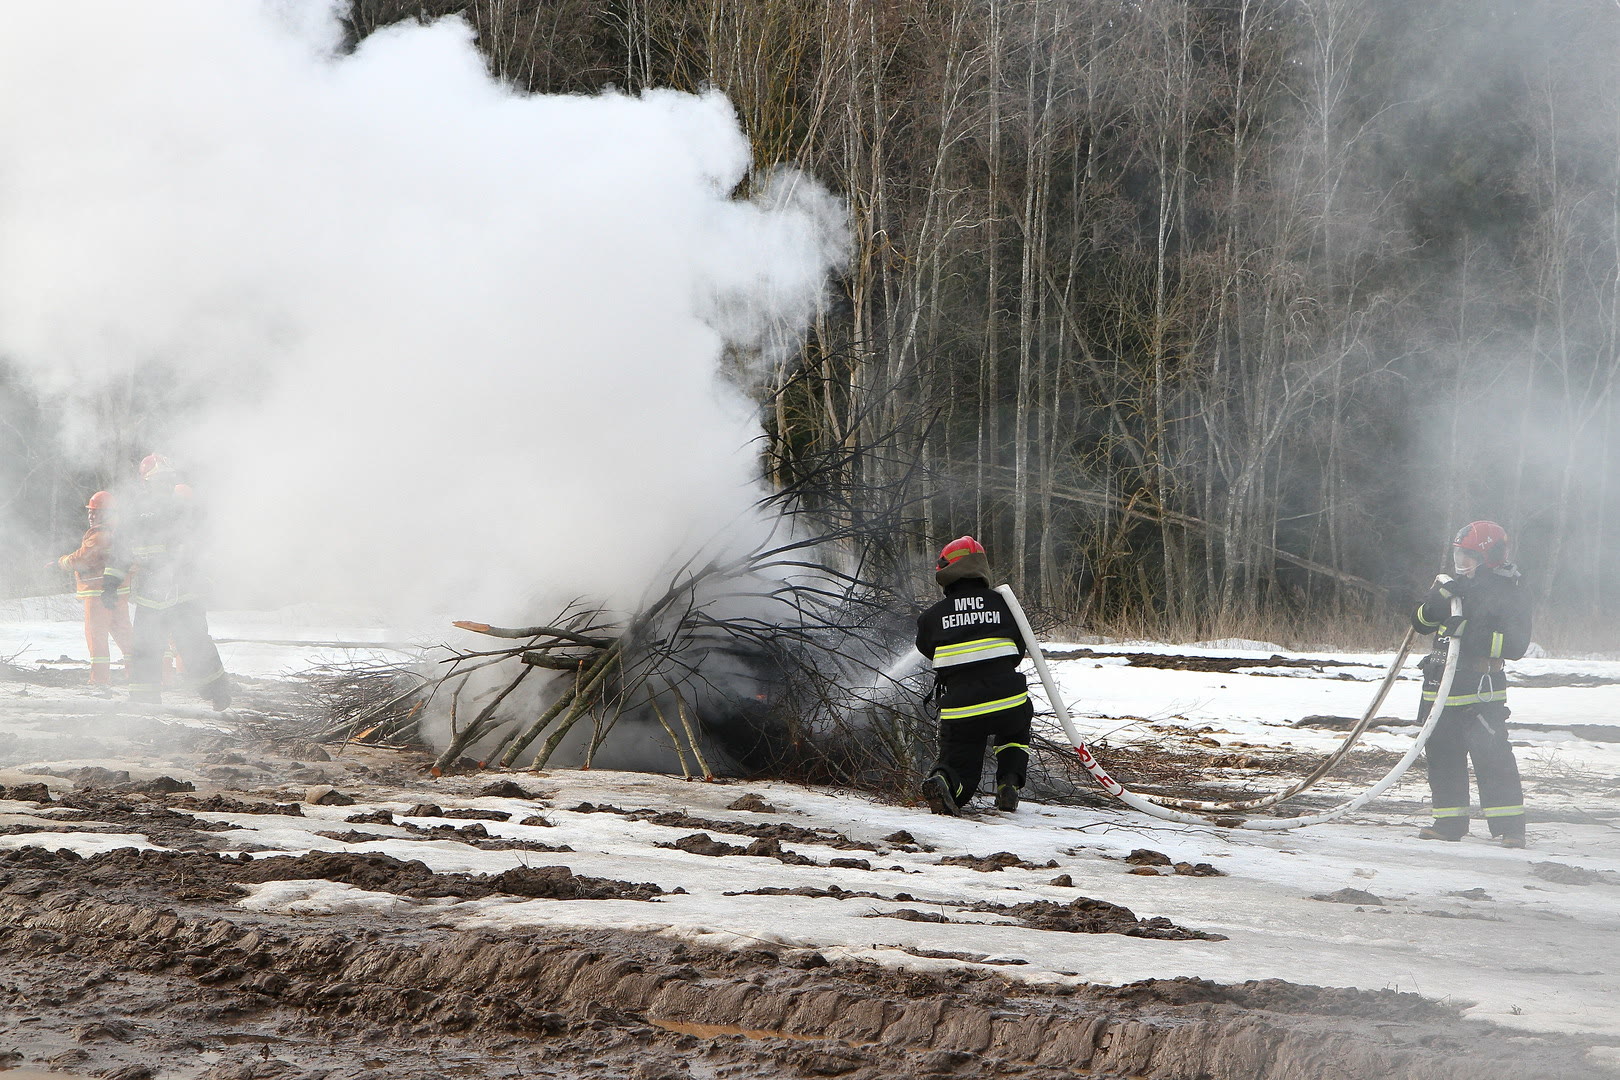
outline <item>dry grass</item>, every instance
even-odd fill
[[[1267,642],[1292,651],[1311,652],[1361,652],[1391,649],[1398,644],[1406,628],[1404,617],[1393,614],[1350,613],[1327,618],[1298,615],[1259,615],[1238,619],[1204,619],[1171,623],[1163,619],[1134,619],[1086,626],[1058,623],[1046,629],[1047,635],[1055,639],[1082,642],[1099,638],[1149,641],[1186,645],[1202,642],[1235,639]]]
[[[1407,626],[1404,612],[1384,612],[1313,616],[1302,614],[1258,615],[1242,619],[1186,621],[1175,623],[1163,619],[1141,618],[1080,626],[1059,621],[1040,628],[1049,639],[1086,643],[1100,639],[1151,641],[1183,645],[1227,639],[1240,639],[1271,643],[1288,650],[1312,653],[1385,651],[1396,647]],[[1537,608],[1534,642],[1550,656],[1575,659],[1620,660],[1620,622],[1586,616],[1566,617],[1555,609]]]

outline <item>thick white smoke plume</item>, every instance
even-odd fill
[[[337,14],[326,2],[116,4],[64,1],[9,8],[0,42],[0,355],[48,394],[85,402],[117,387],[163,387],[176,416],[162,442],[210,511],[222,591],[238,602],[333,601],[450,612],[493,621],[542,617],[574,595],[630,603],[669,554],[721,527],[755,499],[757,414],[745,395],[716,375],[724,344],[774,326],[805,324],[844,245],[837,202],[803,178],[778,177],[749,202],[730,197],[750,168],[750,150],[727,101],[714,93],[525,97],[491,79],[461,20],[388,28],[340,56]],[[80,415],[73,432],[86,459],[111,435]]]

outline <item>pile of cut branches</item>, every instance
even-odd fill
[[[427,700],[425,690],[430,681],[414,667],[379,659],[341,664],[320,664],[301,674],[310,711],[320,718],[308,735],[322,742],[358,742],[391,747],[407,747],[421,745],[417,724]]]
[[[478,764],[544,768],[571,737],[586,766],[627,715],[658,723],[686,773],[712,777],[718,764],[729,771],[850,779],[861,773],[908,767],[891,750],[912,740],[887,729],[864,741],[850,728],[871,728],[873,714],[853,715],[842,688],[879,665],[896,623],[894,596],[836,564],[834,555],[849,535],[824,534],[759,546],[745,554],[687,562],[670,574],[661,591],[625,619],[610,623],[602,611],[574,609],[545,625],[509,629],[465,620],[458,627],[511,645],[453,651],[440,684],[450,686],[450,737],[435,765],[445,770],[478,746]],[[545,707],[534,716],[515,718],[501,706],[538,670],[550,677]],[[469,716],[458,700],[474,672],[498,666],[506,674],[498,692]]]
[[[442,645],[416,669],[383,665],[346,673],[352,685],[328,695],[326,740],[422,741],[421,720],[431,712],[436,718],[437,771],[468,767],[539,768],[565,760],[587,766],[619,730],[625,739],[658,736],[689,777],[727,772],[882,788],[911,783],[931,724],[916,686],[888,670],[908,651],[916,607],[902,586],[910,527],[897,516],[907,500],[897,493],[883,517],[857,514],[851,506],[804,498],[802,486],[818,479],[808,472],[799,484],[760,499],[747,519],[660,576],[659,585],[627,615],[577,601],[538,625],[507,627],[469,619],[454,624],[486,642],[477,648]]]

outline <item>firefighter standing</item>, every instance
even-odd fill
[[[108,567],[108,578],[133,572],[135,610],[133,648],[129,659],[131,700],[148,703],[161,702],[161,675],[164,653],[172,640],[188,681],[217,709],[227,709],[232,699],[228,680],[215,645],[208,631],[204,601],[205,586],[193,547],[194,509],[189,486],[178,483],[168,458],[151,453],[140,464],[141,483],[133,514],[127,515],[121,568]]]
[[[111,656],[109,635],[127,662],[132,652],[132,630],[128,607],[129,583],[119,580],[106,589],[105,572],[113,547],[112,517],[113,495],[104,489],[93,494],[86,503],[88,527],[77,550],[52,561],[49,566],[74,572],[77,597],[83,601],[85,636],[90,659],[89,683],[95,687],[111,684]]]
[[[985,548],[969,535],[947,544],[940,554],[935,576],[945,598],[919,616],[916,647],[933,662],[940,710],[940,761],[920,788],[933,813],[954,815],[977,793],[987,738],[996,758],[996,809],[1016,810],[1026,773],[1030,727],[1033,715],[1026,679],[1018,669],[1026,647],[1004,598],[992,589]]]
[[[1453,542],[1454,575],[1441,575],[1413,615],[1413,625],[1420,634],[1436,634],[1435,648],[1422,664],[1424,676],[1420,723],[1432,711],[1444,668],[1447,642],[1456,638],[1460,652],[1452,684],[1441,715],[1426,746],[1433,821],[1419,832],[1420,838],[1459,842],[1469,829],[1468,763],[1472,761],[1481,807],[1492,837],[1507,847],[1525,847],[1525,814],[1520,776],[1506,726],[1508,715],[1504,660],[1521,659],[1529,645],[1531,629],[1530,599],[1520,585],[1520,573],[1508,560],[1508,536],[1498,523],[1476,520],[1459,531]],[[1460,600],[1460,615],[1452,616],[1452,599]]]

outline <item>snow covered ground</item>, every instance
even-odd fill
[[[650,903],[626,900],[414,900],[320,880],[259,884],[243,907],[318,917],[333,912],[418,910],[424,923],[486,929],[560,924],[654,930],[713,943],[765,943],[919,969],[975,963],[1032,982],[1116,983],[1188,975],[1226,982],[1273,978],[1308,984],[1408,991],[1474,1004],[1467,1015],[1530,1031],[1614,1036],[1597,1057],[1620,1062],[1620,766],[1620,743],[1590,737],[1609,727],[1620,740],[1620,661],[1536,659],[1511,666],[1538,684],[1511,690],[1515,734],[1531,815],[1529,850],[1501,850],[1476,833],[1460,845],[1417,841],[1427,795],[1420,769],[1367,808],[1327,825],[1270,833],[1168,824],[1125,809],[1025,805],[1019,811],[953,819],[843,791],[754,782],[707,784],[648,774],[566,770],[511,775],[533,798],[479,796],[495,775],[379,782],[376,751],[351,752],[320,768],[356,805],[304,805],[302,817],[197,812],[230,825],[225,850],[296,854],[318,850],[380,852],[443,872],[496,873],[519,866],[566,865],[576,873],[682,889]],[[1053,664],[1085,734],[1117,749],[1176,739],[1216,756],[1244,746],[1320,753],[1337,744],[1339,732],[1292,726],[1306,715],[1359,716],[1391,655],[1316,657],[1366,666],[1279,667],[1265,663],[1278,649],[1252,643],[1170,646],[1131,643],[1087,646],[1092,653]],[[73,786],[64,775],[86,765],[127,769],[136,780],[160,775],[283,802],[302,797],[302,785],[232,781],[149,740],[116,741],[137,713],[85,690],[0,682],[0,785],[44,780],[60,791]],[[225,614],[212,621],[233,673],[274,677],[343,651],[283,642],[388,641],[383,629],[307,624],[294,616]],[[1172,940],[1034,930],[999,912],[965,907],[1071,900],[1085,895],[1225,940]],[[85,651],[73,614],[15,605],[0,614],[0,655],[24,666],[81,662]],[[0,825],[30,822],[54,831],[0,834],[0,849],[29,845],[94,852],[152,843],[142,834],[79,831],[85,823],[50,823],[51,805],[0,801]],[[573,851],[489,850],[450,837],[426,839],[402,824],[467,826],[467,819],[410,815],[422,803],[509,813],[509,819],[479,821],[490,835],[568,846]],[[822,831],[828,842],[782,841],[811,865],[745,854],[704,855],[668,845],[699,832],[741,848],[755,841],[744,829],[773,822]],[[1130,665],[1129,652],[1253,658],[1255,665],[1217,673]],[[1162,853],[1171,863],[1210,863],[1222,876],[1135,873],[1124,858],[1139,848]],[[1415,677],[1399,683],[1380,714],[1410,718],[1418,700]],[[1416,728],[1372,731],[1364,746],[1404,752]],[[941,860],[1006,852],[1020,863],[989,871]],[[159,723],[232,726],[199,710],[170,709]],[[762,895],[754,890],[834,887],[864,896]],[[351,816],[386,808],[397,824],[344,825]],[[705,827],[605,811],[680,812]],[[1365,784],[1337,782],[1316,790],[1348,798]],[[946,923],[880,917],[899,910],[945,917]],[[1257,791],[1286,784],[1291,777],[1248,777]],[[1319,899],[1350,888],[1366,894],[1358,903]],[[746,794],[757,794],[768,809],[731,809]],[[349,830],[370,836],[353,843],[317,835]],[[72,739],[95,740],[95,751],[76,754]],[[1583,739],[1559,727],[1582,724]]]

